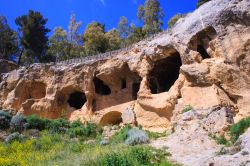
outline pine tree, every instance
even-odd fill
[[[26,62],[31,63],[35,61],[42,61],[48,47],[47,42],[48,42],[48,38],[47,34],[51,31],[47,28],[45,26],[48,20],[44,18],[41,13],[30,10],[27,15],[23,15],[15,19],[16,24],[19,26],[19,30],[21,34],[21,44],[24,50],[25,59]]]

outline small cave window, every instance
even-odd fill
[[[93,112],[95,112],[97,107],[96,102],[95,98],[94,100],[93,98],[92,104],[92,108]]]
[[[95,86],[95,92],[98,94],[105,95],[109,95],[111,94],[111,90],[109,86],[105,84],[104,83],[103,81],[95,77],[93,81]]]
[[[203,45],[198,45],[197,48],[197,52],[199,52],[203,59],[206,59],[211,58],[207,51],[206,50]]]
[[[176,50],[176,52],[172,54],[166,58],[156,61],[152,71],[149,74],[149,81],[148,79],[150,89],[152,94],[156,94],[168,91],[173,85],[178,78],[179,76],[180,66],[181,68],[182,62],[180,56],[180,55]]]
[[[122,113],[121,113],[117,111],[114,111],[110,112],[104,115],[101,120],[100,123],[100,125],[104,126],[111,125],[120,125],[118,124],[122,123]]]
[[[82,92],[76,91],[72,93],[69,95],[69,97],[68,102],[69,106],[74,108],[77,109],[81,109],[82,107],[85,103],[87,101],[86,98],[85,94]]]
[[[127,88],[127,84],[126,79],[122,79],[121,82],[121,89],[126,89]]]
[[[133,83],[132,86],[132,97],[134,101],[135,99],[136,101],[137,97],[140,87],[140,83]]]

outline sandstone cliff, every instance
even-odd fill
[[[250,4],[249,0],[214,0],[178,21],[175,27],[152,38],[140,42],[134,45],[129,49],[124,50],[114,55],[96,59],[73,61],[73,63],[41,64],[34,64],[29,67],[22,67],[2,76],[0,86],[0,107],[7,109],[12,109],[16,112],[21,112],[26,115],[35,114],[49,118],[66,117],[71,120],[81,119],[83,121],[91,121],[102,125],[113,124],[138,124],[149,130],[162,132],[172,127],[178,119],[184,107],[190,105],[195,109],[207,109],[216,106],[226,107],[233,112],[235,121],[250,115]]]

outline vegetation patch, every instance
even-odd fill
[[[240,135],[242,135],[250,126],[250,117],[246,117],[248,118],[243,119],[231,126],[229,134],[231,135],[232,142],[236,142]]]
[[[187,105],[187,107],[186,105],[182,111],[182,113],[188,112],[194,109],[193,108],[191,105]]]

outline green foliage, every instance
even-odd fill
[[[33,129],[44,130],[49,128],[51,121],[47,119],[43,118],[38,117],[40,116],[34,115],[33,115],[26,117],[26,118],[28,125],[28,129]]]
[[[108,51],[116,50],[120,48],[121,48],[121,40],[119,32],[117,29],[112,29],[106,33],[105,32],[105,36],[108,42]]]
[[[88,24],[84,34],[84,46],[88,55],[98,54],[99,53],[103,53],[107,51],[108,49],[108,42],[106,36],[105,38],[104,25],[94,21],[95,22],[91,22],[93,23]]]
[[[157,139],[162,137],[166,137],[167,135],[167,133],[166,132],[162,133],[152,132],[147,131],[148,134],[150,139]]]
[[[2,16],[0,16],[0,59],[10,59],[10,57],[18,52],[18,37],[16,32],[10,28],[8,24],[7,25],[7,21],[6,17]]]
[[[84,125],[82,123],[80,126],[79,122],[74,122],[73,127],[71,124],[71,126],[67,132],[67,133],[71,138],[76,137],[92,138],[96,138],[97,135],[101,133],[100,127],[99,129],[98,126],[94,124],[90,123],[88,123]]]
[[[42,61],[43,57],[44,56],[48,46],[47,44],[48,40],[47,34],[51,31],[47,28],[45,26],[48,20],[44,18],[41,13],[30,10],[27,15],[23,15],[19,17],[16,18],[15,23],[20,27],[18,28],[21,33],[21,44],[24,49],[24,52],[26,63],[29,61],[29,63],[35,62],[35,60],[37,60]]]
[[[17,131],[20,132],[24,130],[24,125],[26,124],[26,120],[24,116],[22,114],[18,114],[14,116],[13,116],[11,120],[10,125],[13,131]]]
[[[108,154],[106,155],[101,163],[102,166],[132,166],[131,160],[130,162],[129,160],[125,155],[117,153],[110,153],[112,154]]]
[[[114,143],[121,143],[125,141],[127,139],[129,130],[132,128],[130,125],[127,125],[121,129],[120,130],[120,131],[115,134],[111,139],[111,142]]]
[[[182,113],[188,112],[192,110],[194,108],[190,105],[189,105],[185,106],[185,107],[182,111]]]
[[[70,125],[70,124],[67,120],[63,119],[58,119],[51,121],[51,123],[49,125],[49,130],[54,133],[64,133]]]
[[[160,32],[162,29],[163,24],[162,19],[164,15],[163,11],[158,0],[146,0],[144,4],[144,5],[139,6],[137,15],[140,21],[141,20],[143,23],[143,29],[145,32],[147,36]]]
[[[211,0],[198,0],[197,4],[197,8],[206,3],[210,1]]]
[[[224,136],[220,136],[218,137],[214,135],[210,135],[212,134],[208,135],[217,142],[216,143],[221,145],[230,146],[231,144],[231,142],[227,141]]]
[[[2,110],[0,110],[0,129],[6,129],[10,127],[10,123],[12,116],[10,113]]]
[[[170,28],[174,27],[174,26],[178,20],[184,16],[183,14],[177,14],[173,16],[168,22],[168,27]]]
[[[230,133],[232,141],[235,142],[236,142],[240,135],[242,135],[250,126],[250,117],[243,119],[231,126],[230,130],[229,134]]]

